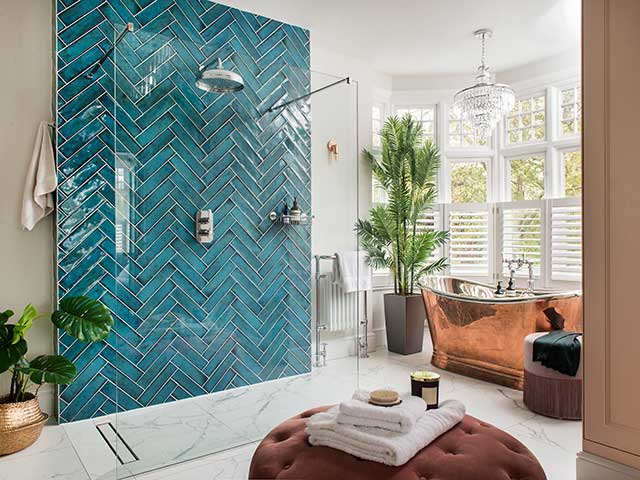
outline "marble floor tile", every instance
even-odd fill
[[[125,478],[151,470],[178,463],[212,453],[248,443],[250,440],[241,429],[230,427],[212,414],[207,412],[192,399],[146,408],[86,421],[70,423],[64,426],[89,475],[92,480],[109,480],[115,478]],[[95,427],[110,422],[114,426],[125,443],[117,441],[114,446],[120,458],[125,459],[133,452],[139,460],[121,464]]]
[[[563,421],[537,415],[531,419],[505,429],[509,433],[520,440],[524,444],[534,453],[545,469],[549,480],[574,480],[576,476],[575,461],[577,452],[581,451],[582,421]]]
[[[73,447],[50,450],[44,450],[31,455],[0,457],[0,480],[90,480],[90,479]]]
[[[54,425],[48,425],[44,427],[41,437],[32,445],[27,448],[8,457],[0,457],[0,463],[5,459],[15,460],[43,453],[50,452],[72,448],[72,444],[66,432],[62,426]]]
[[[426,352],[408,356],[397,355],[381,349],[366,359],[344,358],[329,361],[327,367],[314,369],[312,373],[92,420],[67,424],[63,427],[47,426],[42,437],[34,446],[13,456],[0,458],[0,480],[14,480],[18,471],[26,473],[19,479],[112,480],[119,478],[134,478],[138,480],[178,480],[237,479],[246,478],[251,458],[259,440],[278,423],[309,408],[338,402],[350,396],[355,388],[373,388],[387,386],[403,391],[409,391],[411,371],[427,369],[441,373],[441,399],[456,398],[465,403],[468,413],[505,430],[525,444],[541,461],[550,480],[570,480],[575,478],[575,457],[581,446],[581,423],[557,420],[539,416],[528,410],[522,402],[522,392],[437,369],[429,365]],[[112,421],[118,431],[141,460],[119,466],[114,455],[97,431],[96,424]],[[428,343],[424,351],[431,351]],[[116,449],[124,448],[119,442]]]
[[[254,452],[258,445],[258,441],[254,443],[183,463],[170,468],[166,468],[136,476],[136,480],[233,480],[246,479],[248,476],[250,462]]]

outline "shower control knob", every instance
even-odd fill
[[[213,242],[213,215],[211,210],[197,210],[195,218],[195,236],[197,241],[202,244],[207,244]]]

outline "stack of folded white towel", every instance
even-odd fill
[[[369,391],[357,390],[352,398],[324,412],[318,413],[308,419],[306,430],[309,436],[309,442],[315,446],[325,446],[337,449],[363,459],[370,460],[393,466],[400,466],[410,460],[415,454],[461,421],[465,414],[465,406],[455,399],[441,402],[439,408],[426,411],[426,404],[421,398],[408,395],[401,396],[402,404],[390,407],[382,407],[369,404]]]

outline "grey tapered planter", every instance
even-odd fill
[[[389,351],[405,355],[417,353],[422,351],[426,315],[422,296],[417,294],[404,296],[393,294],[384,294],[384,301],[385,319],[387,342],[387,347]]]

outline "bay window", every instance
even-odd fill
[[[518,97],[513,109],[495,130],[492,138],[483,141],[475,136],[472,128],[449,103],[450,98],[443,98],[436,106],[404,105],[394,110],[397,115],[410,114],[422,123],[428,138],[432,138],[441,149],[442,167],[438,182],[439,191],[438,204],[423,217],[425,227],[449,230],[450,240],[433,256],[446,256],[449,260],[449,274],[468,277],[492,283],[508,275],[503,259],[524,257],[534,262],[534,277],[538,288],[554,288],[560,282],[579,282],[581,278],[581,215],[580,86],[566,82],[523,93]],[[525,278],[529,272],[521,271],[516,276]]]

